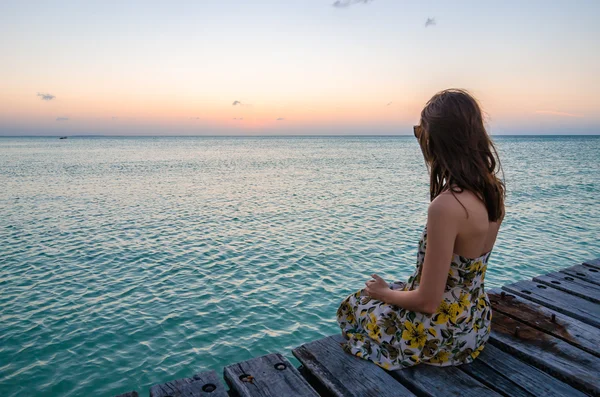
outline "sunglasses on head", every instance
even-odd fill
[[[419,125],[414,125],[413,128],[414,135],[416,138],[420,138],[420,137],[422,130],[421,126]]]

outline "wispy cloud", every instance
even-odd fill
[[[111,119],[114,121],[118,120],[119,118],[117,116],[113,116]]]
[[[244,119],[242,118],[235,118],[235,117],[231,119],[235,120],[239,120],[237,121],[242,120]]]
[[[43,100],[46,101],[50,101],[56,98],[55,97],[55,96],[51,94],[47,93],[39,93],[38,91],[37,96],[39,97]]]
[[[275,120],[277,121],[281,121],[286,120],[284,118],[280,117]]]
[[[571,113],[558,111],[546,110],[538,110],[534,112],[537,114],[551,115],[565,117],[574,117],[578,118],[585,117],[584,115]]]
[[[374,0],[336,0],[332,5],[333,7],[340,8],[346,8],[353,5],[362,3],[363,4],[367,4],[373,1]]]
[[[232,103],[232,106],[250,107],[253,105],[246,103],[244,103],[240,102],[242,101],[236,100]]]
[[[191,120],[198,120],[201,118],[197,117],[190,117]]]
[[[386,106],[390,106],[392,104],[391,100],[390,102],[386,104]]]
[[[70,119],[67,117],[58,117],[57,116],[56,121],[67,121]]]
[[[436,21],[435,18],[427,18],[426,22],[425,23],[425,28],[429,27],[430,26],[434,26],[436,25]]]

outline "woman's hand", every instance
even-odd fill
[[[372,274],[373,280],[369,280],[365,283],[366,285],[365,292],[371,297],[378,300],[385,302],[388,295],[390,291],[392,291],[389,287],[388,283],[376,274]]]

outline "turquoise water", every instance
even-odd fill
[[[405,279],[414,267],[418,239],[425,223],[428,200],[427,174],[416,141],[409,137],[266,138],[177,138],[0,138],[0,389],[2,396],[47,395],[57,396],[112,395],[134,389],[147,393],[148,386],[211,368],[221,372],[224,365],[277,350],[291,357],[290,348],[336,331],[335,312],[339,301],[376,271],[390,281]],[[508,185],[507,216],[491,259],[486,285],[497,286],[600,256],[600,136],[583,137],[496,137]]]

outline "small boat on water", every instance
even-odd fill
[[[61,137],[58,138],[60,139],[66,139],[69,137],[65,136],[61,136]]]

